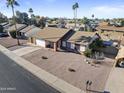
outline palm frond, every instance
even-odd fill
[[[14,5],[19,6],[19,3],[16,1],[14,1]]]

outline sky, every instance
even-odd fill
[[[17,0],[20,5],[15,7],[15,10],[19,10],[21,12],[28,12],[28,9],[31,8],[33,9],[35,15],[38,15],[48,17],[60,17],[73,18],[73,14],[72,5],[76,2],[80,3],[79,4],[78,12],[78,18],[83,18],[84,16],[90,18],[93,13],[95,16],[95,18],[124,18],[124,0]],[[9,17],[13,16],[12,15],[12,13],[11,8],[7,8],[6,5],[6,0],[0,0],[0,12],[1,12],[5,15]]]

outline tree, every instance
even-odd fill
[[[46,23],[46,18],[43,17],[39,18],[38,15],[35,19],[36,21],[35,26],[39,27],[43,29],[45,27]]]
[[[82,23],[85,24],[89,24],[89,19],[86,17],[85,16],[82,20]]]
[[[77,16],[77,8],[79,8],[79,6],[77,2],[72,6],[73,12],[74,10],[74,15],[75,27],[76,28]]]
[[[121,20],[121,26],[124,26],[124,20]]]
[[[8,21],[8,18],[0,12],[0,23],[3,23]]]
[[[10,6],[12,10],[13,15],[13,19],[15,27],[16,32],[17,44],[20,45],[19,39],[18,36],[17,26],[16,26],[15,13],[14,6],[19,6],[18,2],[14,0],[6,0],[7,2],[7,7],[9,7]]]

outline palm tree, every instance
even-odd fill
[[[31,8],[29,8],[29,11],[28,11],[30,15],[30,25],[32,24],[32,20],[31,19],[32,19],[33,9]]]
[[[93,15],[95,14],[92,14],[92,18],[93,20],[95,16]]]
[[[79,7],[78,3],[75,3],[72,7],[72,8],[74,11],[74,15],[75,27],[76,28],[77,16],[77,8],[79,8]]]
[[[30,7],[28,12],[30,13],[30,17],[31,17],[33,13],[33,9],[31,8]]]
[[[18,33],[16,24],[15,13],[14,6],[19,6],[18,2],[14,0],[5,0],[7,1],[6,5],[7,3],[7,7],[11,7],[13,15],[13,20],[15,27],[16,32],[17,44],[20,45],[19,38],[18,37]]]

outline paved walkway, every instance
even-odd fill
[[[25,60],[22,58],[18,56],[14,53],[13,53],[4,47],[0,45],[0,51],[6,55],[15,62],[30,72],[34,75],[48,84],[54,88],[58,90],[62,93],[85,93],[85,92],[78,88],[77,88],[66,82],[53,75],[38,67],[29,62],[30,61]]]
[[[37,50],[42,49],[39,47],[27,46],[29,47],[25,47],[23,48],[17,49],[13,51],[11,51],[19,56],[22,56],[30,53]]]
[[[113,68],[113,69],[109,77],[108,81],[106,85],[106,89],[105,90],[111,93],[123,93],[124,91],[124,69],[122,68]]]

